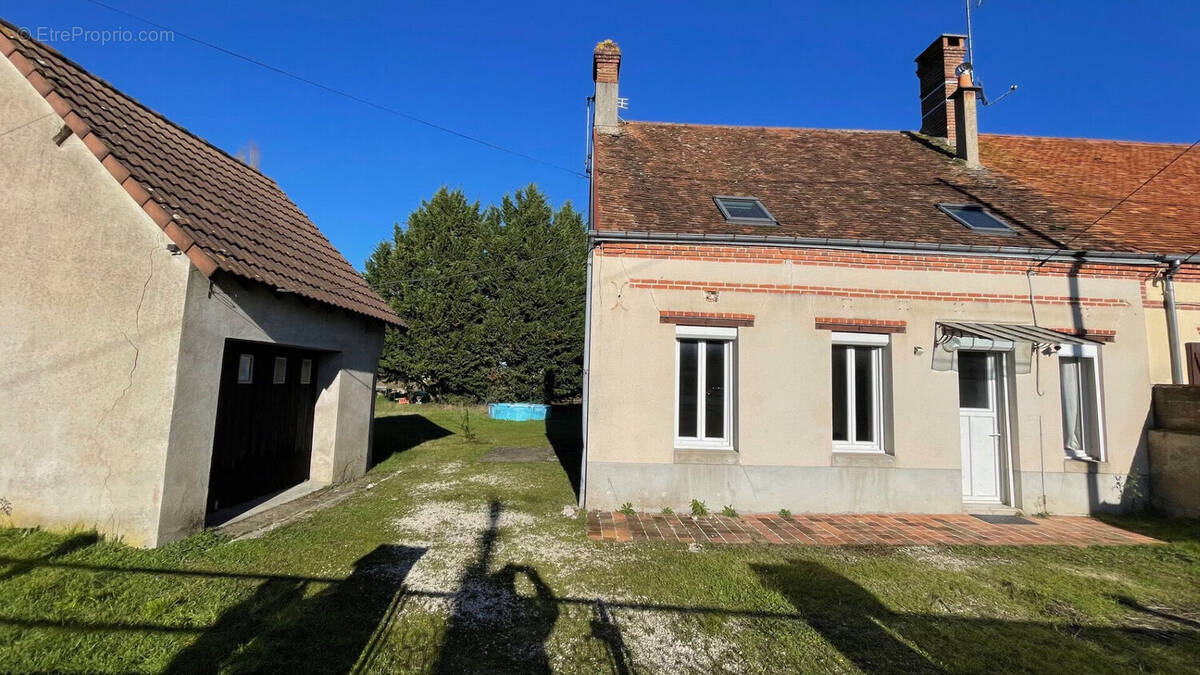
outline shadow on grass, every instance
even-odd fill
[[[480,537],[477,558],[464,572],[452,600],[449,624],[434,672],[448,674],[468,672],[501,672],[550,673],[552,668],[544,644],[552,632],[559,616],[558,600],[536,570],[528,566],[508,564],[498,570],[492,571],[492,560],[499,530],[498,525],[502,508],[500,503],[493,501],[489,507],[489,526]],[[524,579],[532,589],[527,595],[517,591],[518,577]]]
[[[569,480],[576,498],[579,498],[582,455],[582,409],[580,405],[552,405],[546,423],[546,435],[555,453],[558,460]]]
[[[1045,611],[1058,613],[1061,620],[1044,622],[1003,620],[947,614],[895,613],[859,584],[811,560],[777,565],[751,565],[764,587],[778,591],[794,606],[801,617],[855,666],[867,673],[924,672],[1038,671],[1051,668],[1064,672],[1087,672],[1102,662],[1115,670],[1150,671],[1183,667],[1187,660],[1172,663],[1164,647],[1177,646],[1181,656],[1200,646],[1200,634],[1172,616],[1173,626],[1120,628],[1079,624],[1079,615],[1069,606],[1048,602]]]
[[[1116,600],[1131,611],[1129,627],[1088,625],[1086,614],[1044,592],[1046,621],[1017,621],[943,613],[894,611],[863,586],[824,565],[807,560],[750,565],[761,586],[779,593],[796,611],[759,610],[730,603],[711,605],[608,601],[598,598],[558,596],[535,567],[494,562],[503,510],[499,501],[489,505],[489,525],[478,537],[476,554],[454,589],[421,591],[401,586],[426,549],[383,544],[358,560],[347,578],[87,564],[54,559],[87,544],[67,539],[47,556],[25,559],[0,557],[0,563],[27,573],[37,567],[119,575],[131,586],[142,575],[258,583],[253,592],[223,611],[211,625],[203,626],[156,617],[130,622],[113,621],[96,612],[90,617],[0,616],[0,627],[65,633],[64,640],[78,641],[80,635],[129,634],[136,640],[194,638],[172,657],[167,672],[339,672],[392,668],[398,658],[419,660],[420,669],[438,672],[550,672],[551,663],[547,642],[565,608],[587,608],[591,614],[589,638],[603,646],[613,673],[633,673],[633,661],[621,624],[655,625],[670,617],[741,622],[776,638],[812,629],[854,666],[866,672],[1093,671],[1100,664],[1114,671],[1178,671],[1193,668],[1192,655],[1200,651],[1200,632],[1194,619],[1126,597]],[[426,598],[449,606],[449,616],[440,645],[421,632],[411,646],[385,640],[397,630],[397,616],[410,598]],[[766,671],[791,672],[813,665],[797,649],[809,650],[811,640],[797,636],[779,649],[759,653],[754,665]]]
[[[1178,518],[1147,514],[1122,515],[1106,514],[1095,514],[1091,517],[1116,527],[1164,541],[1177,543],[1184,542],[1200,545],[1200,519],[1192,518]]]
[[[371,467],[375,466],[394,455],[402,453],[426,442],[452,435],[453,432],[429,420],[426,416],[416,413],[391,415],[374,418],[373,444]]]
[[[15,559],[7,563],[9,568],[0,573],[0,581],[13,578],[30,571],[53,559],[67,555],[72,552],[93,545],[99,541],[99,535],[94,532],[87,532],[73,535],[56,545],[54,549],[43,555],[33,559]]]

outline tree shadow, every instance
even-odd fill
[[[1115,627],[1080,624],[1080,615],[1067,603],[1047,602],[1043,611],[1053,617],[1050,621],[1005,620],[951,614],[901,613],[884,606],[874,595],[851,580],[813,561],[795,561],[778,565],[751,565],[763,585],[780,593],[794,606],[802,618],[857,667],[867,673],[969,671],[987,670],[1036,672],[1044,670],[1051,661],[1064,672],[1092,670],[1097,663],[1103,663],[1115,670],[1149,671],[1167,655],[1162,646],[1181,643],[1180,654],[1189,652],[1188,644],[1200,648],[1200,632],[1173,616],[1141,612],[1164,623],[1161,627]]]
[[[327,584],[315,594],[306,597],[311,581],[302,577],[271,577],[262,582],[253,596],[228,609],[188,647],[180,651],[164,671],[170,673],[246,672],[349,672],[358,662],[369,662],[378,643],[377,635],[386,630],[403,599],[402,584],[411,569],[426,549],[392,545],[381,545],[355,562],[352,573],[343,580]]]
[[[402,453],[426,442],[452,435],[451,431],[440,426],[421,414],[412,413],[410,414],[392,415],[377,417],[374,421],[374,429],[373,448],[370,466],[375,466],[394,455]]]
[[[569,480],[576,498],[579,497],[583,442],[582,437],[582,405],[574,404],[572,405],[551,405],[546,422],[546,435],[558,460]]]
[[[489,506],[489,525],[480,538],[478,554],[474,562],[467,567],[451,600],[452,609],[447,630],[433,672],[446,674],[468,672],[501,672],[552,673],[545,644],[559,617],[559,600],[533,567],[509,564],[496,571],[490,570],[497,541],[501,504],[494,501]],[[518,588],[518,579],[524,579],[530,590],[523,594]]]

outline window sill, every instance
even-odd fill
[[[674,451],[674,463],[679,464],[735,465],[740,462],[739,454],[734,449],[692,448],[686,448],[676,447]]]
[[[831,466],[840,467],[895,467],[895,456],[882,450],[867,451],[863,450],[834,449],[831,459]]]
[[[1089,457],[1080,457],[1067,455],[1064,459],[1064,471],[1076,473],[1091,473],[1103,471],[1108,468],[1108,462]]]

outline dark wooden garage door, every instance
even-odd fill
[[[314,407],[317,389],[317,356],[315,352],[270,344],[228,340],[225,345],[208,493],[208,510],[212,512],[290,487],[308,479],[310,466]]]

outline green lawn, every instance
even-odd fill
[[[379,403],[376,449],[387,457],[364,479],[362,492],[334,506],[254,540],[231,542],[207,533],[153,551],[138,550],[83,534],[0,529],[0,671],[221,671],[666,672],[939,671],[1200,672],[1200,527],[1196,522],[1129,519],[1113,522],[1169,540],[1167,546],[1075,548],[914,547],[897,549],[730,546],[693,549],[678,545],[593,543],[587,539],[582,518],[563,511],[575,498],[560,465],[484,463],[477,460],[492,445],[572,445],[569,420],[547,431],[541,423],[494,423],[475,410],[466,430],[461,410]]]

